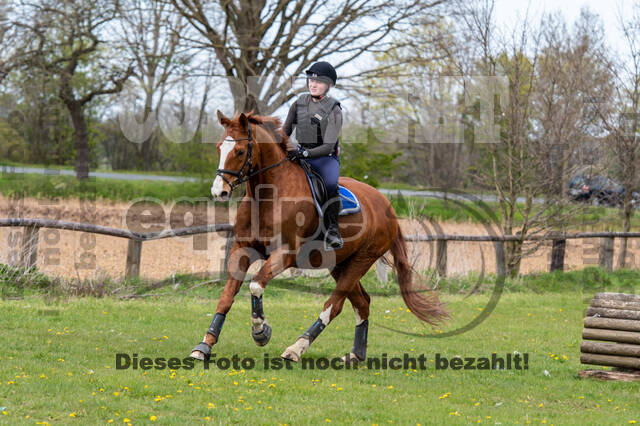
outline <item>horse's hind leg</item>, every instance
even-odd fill
[[[342,310],[345,299],[353,292],[358,284],[360,279],[375,261],[372,257],[364,255],[358,255],[344,263],[336,266],[332,272],[332,274],[337,281],[337,285],[328,300],[325,302],[323,310],[318,318],[304,334],[298,338],[296,342],[284,351],[281,357],[292,360],[297,362],[310,345],[324,329]]]
[[[366,355],[368,332],[368,322],[370,302],[370,298],[359,280],[356,288],[351,292],[347,296],[355,312],[356,322],[354,338],[354,343],[351,352],[343,357],[343,361],[356,364],[365,360]]]

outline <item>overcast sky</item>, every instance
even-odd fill
[[[569,28],[578,16],[582,7],[586,6],[593,12],[599,15],[603,23],[608,41],[611,47],[616,48],[622,48],[621,43],[621,34],[618,29],[617,9],[620,7],[629,14],[632,8],[633,0],[537,0],[533,1],[527,0],[496,0],[495,12],[496,22],[500,27],[505,24],[510,25],[519,17],[523,18],[530,3],[530,14],[536,21],[545,12],[561,11],[565,17]]]

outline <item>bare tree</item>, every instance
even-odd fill
[[[23,58],[21,65],[48,74],[56,82],[58,94],[69,112],[74,130],[74,142],[76,150],[76,175],[78,179],[88,179],[89,163],[89,137],[84,108],[97,97],[121,91],[124,83],[133,73],[133,66],[123,66],[119,61],[112,59],[114,51],[104,38],[109,26],[117,15],[113,2],[105,0],[95,1],[84,0],[74,1],[45,0],[40,2],[20,1],[16,9],[16,18],[14,22],[19,31]]]
[[[538,84],[533,97],[535,137],[534,141],[540,160],[540,169],[550,180],[546,197],[568,202],[568,178],[585,167],[573,159],[581,157],[576,154],[583,149],[585,140],[592,136],[598,136],[600,125],[599,120],[590,111],[591,98],[596,94],[605,98],[610,91],[610,75],[601,59],[605,50],[604,41],[604,30],[596,15],[592,14],[584,8],[575,24],[573,34],[569,34],[561,14],[543,16],[541,25],[543,29],[539,64],[537,74]]]
[[[153,122],[155,118],[152,113],[159,110],[169,87],[184,75],[184,70],[191,60],[194,53],[180,45],[180,34],[185,30],[185,21],[180,15],[173,12],[167,3],[154,0],[126,0],[118,3],[119,30],[122,32],[127,54],[136,65],[132,79],[143,92],[143,110],[140,118],[143,123]],[[154,131],[139,144],[140,161],[143,169],[149,170],[154,157],[157,153],[158,132]]]
[[[481,75],[487,77],[506,76],[507,84],[505,90],[497,92],[492,103],[490,95],[480,102],[488,102],[494,121],[476,123],[474,130],[474,139],[477,135],[478,125],[492,134],[494,123],[500,128],[493,143],[475,145],[482,154],[470,170],[478,183],[494,188],[497,195],[501,220],[500,226],[503,235],[516,235],[520,239],[504,244],[505,250],[504,254],[506,271],[512,276],[518,275],[522,258],[538,250],[541,243],[525,243],[524,239],[531,235],[557,232],[558,228],[570,221],[572,216],[557,199],[547,197],[542,204],[533,204],[541,197],[546,195],[555,178],[560,178],[557,173],[551,176],[543,170],[548,167],[548,154],[540,150],[534,124],[537,112],[534,106],[534,99],[539,86],[540,46],[543,27],[532,28],[528,15],[512,29],[510,34],[498,35],[493,15],[494,0],[478,0],[471,2],[459,2],[459,9],[461,27],[458,36],[464,46],[451,51],[457,58],[458,68],[463,75]]]
[[[15,49],[13,48],[14,42],[13,37],[14,33],[14,29],[8,19],[7,15],[9,11],[9,8],[5,0],[0,0],[0,83],[5,79],[15,64]]]
[[[230,84],[236,111],[256,110],[264,114],[269,114],[297,94],[292,85],[292,81],[285,78],[287,72],[293,76],[299,75],[313,62],[331,57],[335,58],[334,65],[337,69],[368,52],[386,51],[389,46],[386,37],[417,13],[429,9],[433,9],[449,0],[404,0],[390,3],[382,0],[329,0],[322,2],[275,0],[219,0],[211,3],[201,0],[170,0],[174,7],[190,23],[194,34],[185,37],[195,45],[212,49],[223,71],[224,76],[236,79],[238,84]],[[348,77],[356,78],[359,73]]]
[[[445,204],[447,190],[461,186],[468,158],[464,149],[461,127],[461,115],[464,109],[464,101],[461,90],[456,92],[456,86],[461,87],[462,80],[448,52],[438,46],[454,43],[447,22],[442,18],[437,20],[428,12],[414,18],[410,31],[401,34],[393,40],[394,47],[383,53],[375,55],[378,62],[375,72],[367,72],[367,83],[352,90],[357,100],[356,107],[362,110],[362,115],[367,121],[383,127],[388,135],[380,136],[380,140],[397,137],[405,150],[407,167],[403,168],[403,178],[412,183],[417,184],[436,186],[445,190]],[[398,144],[386,144],[391,149],[398,149]]]
[[[609,61],[609,68],[614,81],[615,88],[611,103],[607,99],[603,99],[597,105],[597,111],[603,122],[608,135],[621,182],[626,189],[623,204],[622,216],[623,220],[623,232],[628,232],[630,228],[632,211],[632,191],[638,188],[639,182],[638,174],[640,170],[640,151],[638,135],[640,131],[640,2],[635,2],[630,13],[626,13],[622,10],[618,10],[618,19],[620,27],[624,35],[624,50],[613,60]],[[627,249],[627,239],[622,237],[620,254],[617,267],[622,268],[626,267]]]

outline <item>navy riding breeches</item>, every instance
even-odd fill
[[[326,186],[329,196],[333,196],[337,191],[340,163],[339,158],[332,155],[330,156],[325,156],[312,158],[302,159],[302,161],[306,161],[311,167],[311,168],[322,176]]]

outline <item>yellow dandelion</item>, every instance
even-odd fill
[[[75,412],[73,412],[69,414],[69,417],[75,418],[77,415]]]
[[[113,392],[113,395],[117,397],[119,394],[119,392],[115,391],[117,392]]]
[[[156,421],[157,419],[158,418],[154,415],[151,415],[150,417],[150,421]]]

